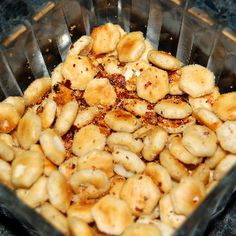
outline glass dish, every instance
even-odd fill
[[[127,31],[142,31],[155,47],[175,55],[186,64],[198,63],[208,68],[216,74],[216,82],[222,93],[236,90],[236,36],[231,30],[219,24],[207,14],[201,11],[194,5],[194,1],[168,0],[99,0],[95,1],[89,0],[65,0],[63,1],[51,1],[44,5],[33,14],[31,20],[18,21],[14,29],[9,32],[5,31],[5,38],[2,42],[0,54],[0,100],[12,95],[21,95],[29,84],[36,78],[50,75],[55,66],[65,59],[65,55],[71,44],[79,37],[85,34],[90,34],[91,29],[95,26],[108,22],[119,24]],[[175,234],[175,236],[185,235],[192,236],[203,235],[209,221],[223,210],[232,193],[236,188],[236,169],[234,167],[207,197],[204,201]],[[23,204],[12,191],[0,184],[0,202],[1,208],[6,214],[10,214],[32,230],[35,234],[44,235],[60,235],[60,233],[56,230],[33,210]]]

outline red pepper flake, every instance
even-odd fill
[[[76,65],[77,64],[73,64],[74,69]]]
[[[84,108],[88,107],[88,105],[85,100],[86,99],[82,98],[78,101],[79,103],[80,108]]]
[[[106,113],[100,113],[94,118],[93,123],[93,124],[98,126],[100,130],[100,132],[104,134],[105,136],[109,136],[111,134],[111,130],[107,125],[104,120],[105,114]]]
[[[112,75],[108,78],[111,84],[114,86],[122,88],[125,88],[126,84],[126,81],[124,76],[119,74],[114,74]]]
[[[40,104],[41,102],[42,101],[48,97],[50,93],[50,91],[49,91],[45,93],[42,98],[41,101],[37,102],[37,104]]]
[[[144,122],[149,124],[152,125],[157,125],[158,123],[158,117],[155,112],[146,112],[144,116],[143,115]]]
[[[101,64],[100,63],[97,67],[99,70],[105,73],[105,71],[103,70],[105,70],[103,65]]]
[[[62,81],[64,82],[62,83],[65,87],[70,89],[71,87],[71,81],[69,80],[64,80],[66,81]]]
[[[74,135],[78,130],[78,128],[76,126],[72,125],[72,126],[68,132],[64,135],[62,137],[63,142],[64,140],[64,144],[66,151],[66,156],[69,157],[71,156],[72,151],[73,139]]]
[[[143,209],[136,207],[135,206],[135,210],[139,212],[143,212]]]
[[[144,85],[145,87],[146,88],[152,85],[153,84],[149,81]]]
[[[172,76],[172,75],[176,74],[176,71],[167,71],[168,75],[168,76]]]
[[[68,88],[63,84],[59,84],[54,88],[56,89],[56,93],[54,97],[53,98],[55,102],[59,105],[63,105],[72,100],[72,92],[74,91]]]
[[[79,90],[73,90],[72,95],[77,101],[78,101],[83,98],[84,92]]]
[[[58,93],[60,91],[60,87],[59,84],[55,84],[53,87],[53,90],[56,92],[54,93]]]
[[[123,67],[127,64],[125,62],[121,62],[120,61],[119,66]]]
[[[62,137],[63,141],[68,142],[72,140],[73,140],[74,134],[78,131],[78,127],[74,125],[72,125],[72,126],[68,132],[64,135]]]
[[[105,78],[107,77],[103,75],[105,74],[101,71],[100,71],[94,76],[99,79],[100,78]]]
[[[148,110],[153,110],[155,106],[155,104],[148,104],[147,107]]]
[[[73,162],[71,165],[71,168],[72,170],[76,168],[76,166]]]
[[[73,43],[70,47],[70,49],[73,49],[74,48],[74,44]]]
[[[116,101],[115,105],[114,106],[116,109],[121,108],[123,108],[123,101],[121,99],[117,98]]]
[[[107,54],[96,54],[94,55],[96,59],[101,58],[102,58]]]
[[[43,107],[41,106],[39,106],[36,111],[37,115],[38,114],[43,112]]]
[[[107,127],[104,127],[100,126],[99,128],[100,132],[106,136],[107,138],[111,133],[111,129]]]

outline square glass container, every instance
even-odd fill
[[[36,9],[29,19],[19,20],[11,27],[5,31],[4,39],[1,44],[0,57],[0,101],[9,96],[22,95],[27,86],[36,78],[50,75],[55,66],[65,59],[66,53],[73,42],[81,36],[90,33],[93,27],[109,22],[121,25],[125,31],[142,31],[155,47],[161,50],[169,52],[186,64],[196,63],[205,66],[215,73],[216,83],[220,89],[221,93],[236,91],[236,36],[234,32],[220,24],[206,13],[200,10],[194,5],[194,1],[174,0],[59,0],[57,1],[49,1],[40,8]],[[209,221],[223,210],[232,193],[236,188],[236,168],[233,168],[222,180],[175,234],[175,236],[185,235],[192,236],[203,235]],[[13,192],[0,184],[0,202],[1,210],[19,220],[35,234],[42,235],[59,235],[61,234],[33,210],[29,208],[19,200]]]

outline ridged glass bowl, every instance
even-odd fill
[[[169,52],[186,64],[198,63],[208,68],[215,73],[216,81],[222,93],[236,90],[236,35],[229,28],[225,28],[207,14],[196,7],[193,1],[169,0],[76,0],[59,1],[49,2],[32,15],[32,19],[21,21],[12,29],[6,30],[7,34],[1,45],[0,58],[0,101],[9,96],[21,95],[30,83],[36,78],[50,75],[55,66],[65,59],[66,52],[74,41],[84,34],[90,34],[91,29],[95,26],[108,22],[119,24],[127,31],[142,31],[156,48]],[[210,220],[222,211],[236,187],[236,169],[234,167],[206,198],[204,201],[175,234],[179,236],[198,236],[203,234]],[[25,225],[30,228],[33,234],[46,235],[59,235],[61,234],[34,211],[22,203],[13,192],[0,184],[0,202],[1,210],[13,216]]]

